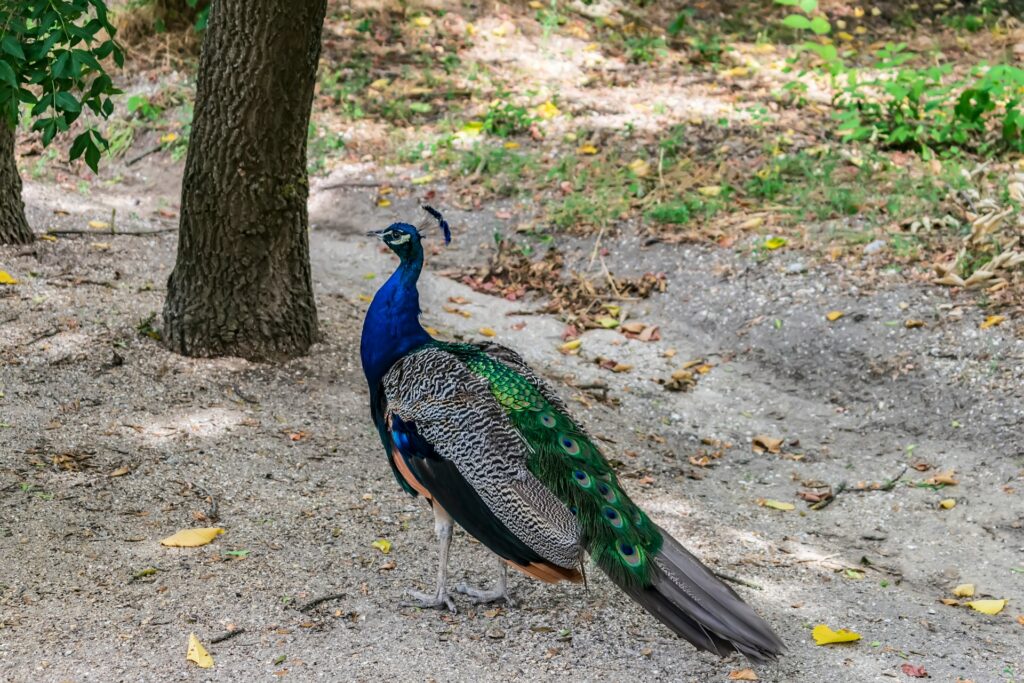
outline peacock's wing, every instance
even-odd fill
[[[383,378],[386,420],[393,445],[393,464],[410,485],[446,510],[465,529],[495,553],[522,568],[534,567],[533,575],[546,579],[576,578],[582,552],[577,521],[572,513],[529,469],[530,446],[511,422],[507,413],[495,397],[487,380],[475,372],[460,358],[439,345],[429,345],[400,359]]]

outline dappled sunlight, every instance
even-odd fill
[[[156,416],[148,420],[137,422],[124,422],[122,428],[136,434],[151,446],[162,445],[172,441],[192,438],[203,439],[214,439],[230,433],[234,428],[251,423],[251,418],[242,411],[224,408],[206,408],[197,410],[169,415]]]

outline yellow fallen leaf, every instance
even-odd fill
[[[219,535],[225,533],[225,529],[218,527],[209,527],[205,528],[197,528],[181,530],[171,536],[160,541],[161,544],[170,547],[196,547],[205,545],[211,542]]]
[[[201,668],[208,669],[214,667],[214,661],[212,657],[200,642],[194,633],[190,633],[188,640],[187,660],[195,663]]]
[[[1005,316],[999,315],[991,315],[986,318],[980,325],[980,329],[988,329],[992,327],[996,326],[1000,324],[1006,320]]]
[[[491,328],[487,327],[483,327],[478,330],[479,334],[480,334],[486,337],[495,337],[497,333]]]
[[[503,144],[504,149],[511,150],[517,149],[521,146],[518,142],[512,141],[508,141]]]
[[[439,335],[439,331],[436,328],[428,326],[424,328],[430,335],[435,337]]]
[[[373,90],[382,90],[390,84],[390,80],[386,78],[380,78],[370,83],[368,87]]]
[[[561,345],[560,350],[564,353],[576,350],[580,347],[582,343],[582,339],[577,338],[572,340],[568,341]]]
[[[90,245],[93,249],[104,251],[109,250],[112,244],[105,242],[95,242]]]
[[[170,132],[160,137],[159,141],[163,144],[167,144],[173,142],[178,139],[178,133]]]
[[[426,184],[433,181],[434,178],[432,174],[428,174],[411,179],[411,183],[414,185],[421,185]]]
[[[975,593],[975,584],[960,584],[953,589],[953,594],[957,597],[973,597]]]
[[[372,297],[368,295],[364,294],[358,294],[358,299],[362,301],[367,303],[371,303],[372,301]]]
[[[629,163],[628,166],[629,170],[639,177],[646,177],[650,172],[650,165],[646,160],[640,159],[636,159]]]
[[[987,600],[979,600],[968,602],[967,605],[973,609],[988,615],[995,615],[1002,611],[1008,601],[1004,599],[989,599]]]
[[[703,186],[698,188],[698,193],[705,196],[710,197],[716,197],[720,194],[722,189],[721,186],[715,185],[711,185],[709,186]]]
[[[555,104],[549,100],[538,106],[534,110],[536,115],[545,120],[551,119],[557,117],[561,112]]]
[[[412,19],[412,23],[416,26],[421,28],[425,28],[430,26],[431,22],[431,18],[426,16],[421,15]]]
[[[50,242],[55,242],[59,240],[56,236],[47,234],[48,235],[40,235],[38,239]]]
[[[829,311],[826,315],[826,319],[831,322],[833,322],[843,317],[844,313],[842,311],[835,310]]]
[[[923,320],[913,319],[907,319],[904,324],[905,328],[910,329],[920,328],[926,325]]]
[[[836,34],[842,40],[848,42],[855,40],[852,35],[844,31],[841,31]]]
[[[392,202],[388,199],[384,198],[380,198],[377,202],[377,206],[383,208],[390,206]]]
[[[939,502],[939,507],[946,510],[953,509],[956,505],[956,500],[951,498],[947,499],[944,499]]]
[[[104,221],[96,220],[92,220],[88,222],[88,227],[92,229],[100,230],[105,229],[109,229],[110,224]]]
[[[860,634],[843,629],[838,631],[834,631],[826,625],[820,624],[813,628],[812,635],[817,645],[824,645],[838,643],[853,642],[861,639]]]
[[[584,155],[593,155],[597,154],[598,150],[594,145],[590,144],[581,145],[577,150],[578,153]]]
[[[762,498],[755,501],[761,506],[782,511],[790,511],[795,509],[795,505],[791,503],[788,503],[771,499],[764,499]]]
[[[765,248],[772,250],[776,250],[786,245],[788,241],[782,237],[771,237],[764,242]]]
[[[959,606],[959,602],[955,599],[949,598],[944,598],[939,601],[943,604],[947,606]]]
[[[527,4],[530,8],[535,10],[539,10],[543,8],[543,4],[537,0],[532,0]]]
[[[619,322],[617,319],[607,316],[605,316],[597,319],[597,323],[606,329],[613,329],[619,326]]]
[[[380,539],[371,543],[371,546],[377,549],[384,554],[389,554],[392,546],[392,543],[388,540],[384,539]]]
[[[18,284],[18,280],[13,277],[5,271],[0,270],[0,284],[5,285],[13,285]]]
[[[757,681],[759,680],[755,672],[749,668],[731,671],[728,676],[728,680],[751,681]]]
[[[936,486],[945,485],[950,486],[959,484],[955,477],[955,470],[950,470],[941,472],[925,480],[924,483],[930,485]]]
[[[749,75],[749,71],[748,67],[738,66],[720,72],[720,76],[725,78],[742,77]]]

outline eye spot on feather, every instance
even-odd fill
[[[581,488],[585,490],[591,488],[592,480],[590,476],[585,472],[581,470],[574,470],[573,475],[575,483]]]
[[[604,482],[600,482],[597,488],[598,491],[608,502],[613,503],[617,502],[617,495],[614,489],[608,484]]]
[[[570,456],[576,456],[580,455],[581,450],[578,442],[574,439],[564,435],[559,436],[559,443],[563,451]]]
[[[556,422],[555,417],[549,413],[541,413],[539,417],[539,421],[544,427],[551,428],[555,426]]]
[[[620,555],[627,565],[632,567],[636,567],[640,565],[642,560],[639,549],[630,544],[624,542],[620,542],[617,547]]]
[[[620,514],[613,508],[609,506],[605,506],[603,509],[604,516],[612,526],[618,529],[623,529],[625,522]]]

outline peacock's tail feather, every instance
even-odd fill
[[[697,647],[722,655],[738,650],[754,662],[767,661],[783,651],[783,644],[759,616],[679,543],[655,524],[623,491],[612,468],[579,425],[571,419],[553,397],[544,395],[533,380],[474,344],[436,343],[461,359],[471,371],[487,381],[494,396],[530,449],[528,469],[576,515],[581,531],[581,542],[597,565],[622,589],[654,616]]]

